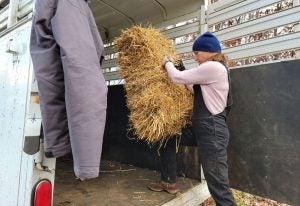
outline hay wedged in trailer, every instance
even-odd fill
[[[182,85],[172,83],[168,78],[165,70],[161,65],[162,58],[167,55],[176,61],[177,57],[173,43],[165,36],[150,26],[146,27],[138,26],[135,26],[123,31],[119,37],[115,39],[115,49],[119,54],[118,62],[120,69],[121,76],[125,79],[125,87],[127,99],[127,105],[130,111],[129,120],[137,137],[146,141],[150,144],[158,142],[162,145],[171,137],[180,136],[182,128],[190,122],[190,116],[192,108],[192,96],[188,90]]]

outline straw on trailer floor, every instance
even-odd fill
[[[82,182],[75,179],[73,171],[72,159],[68,160],[58,160],[57,164],[54,195],[54,205],[57,206],[163,206],[168,203],[174,206],[173,202],[188,201],[185,199],[196,199],[192,197],[193,193],[187,196],[183,195],[189,190],[199,186],[200,181],[181,177],[178,178],[178,184],[181,189],[183,194],[178,196],[172,195],[165,192],[156,192],[150,191],[147,187],[150,183],[159,179],[159,172],[152,170],[145,169],[126,164],[122,164],[114,161],[103,160],[102,159],[100,177]],[[205,189],[205,183],[201,188]],[[206,195],[209,193],[206,190]]]

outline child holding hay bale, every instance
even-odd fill
[[[229,139],[229,133],[226,121],[226,116],[232,103],[230,91],[230,79],[228,70],[226,66],[226,58],[221,52],[220,42],[212,33],[206,32],[196,39],[192,48],[195,56],[195,60],[200,64],[199,66],[188,70],[180,71],[175,68],[173,63],[169,58],[165,57],[162,63],[167,71],[169,77],[173,82],[178,84],[193,85],[189,87],[194,96],[194,103],[192,119],[193,132],[200,150],[200,158],[209,190],[217,206],[235,206],[236,204],[229,186],[227,160],[227,147]],[[165,147],[161,149],[161,162],[163,163],[161,173],[161,181],[151,184],[148,188],[154,191],[166,191],[175,195],[179,190],[176,184],[176,144],[170,140]]]

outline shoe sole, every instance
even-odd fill
[[[179,191],[180,193],[180,190],[176,191],[173,191],[165,189],[158,189],[150,187],[147,188],[149,189],[156,192],[160,192],[165,191],[170,194],[174,194],[173,195],[178,193]]]

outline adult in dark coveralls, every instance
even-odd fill
[[[175,83],[185,84],[191,91],[194,95],[194,104],[192,118],[192,125],[194,136],[200,151],[200,158],[207,183],[210,193],[215,201],[217,206],[235,206],[236,204],[229,186],[228,176],[227,155],[227,148],[229,140],[229,133],[226,121],[226,116],[232,103],[230,88],[230,81],[228,69],[226,67],[226,58],[221,52],[221,48],[219,40],[210,32],[206,32],[197,38],[194,43],[192,48],[194,53],[195,59],[199,64],[197,67],[182,71],[177,70],[172,62],[167,58],[163,59],[163,64],[167,72],[170,79]],[[173,194],[180,191],[176,184],[176,145],[172,138],[167,144],[165,148],[162,148],[161,155],[161,181],[150,185],[149,189],[156,191],[166,191]]]
[[[32,29],[30,47],[35,75],[38,84],[43,126],[45,141],[45,153],[46,157],[60,157],[72,151],[73,155],[75,175],[81,179],[96,178],[99,174],[99,167],[100,163],[107,104],[107,87],[101,70],[100,61],[104,55],[104,49],[102,40],[99,34],[92,14],[85,0],[36,0]]]

